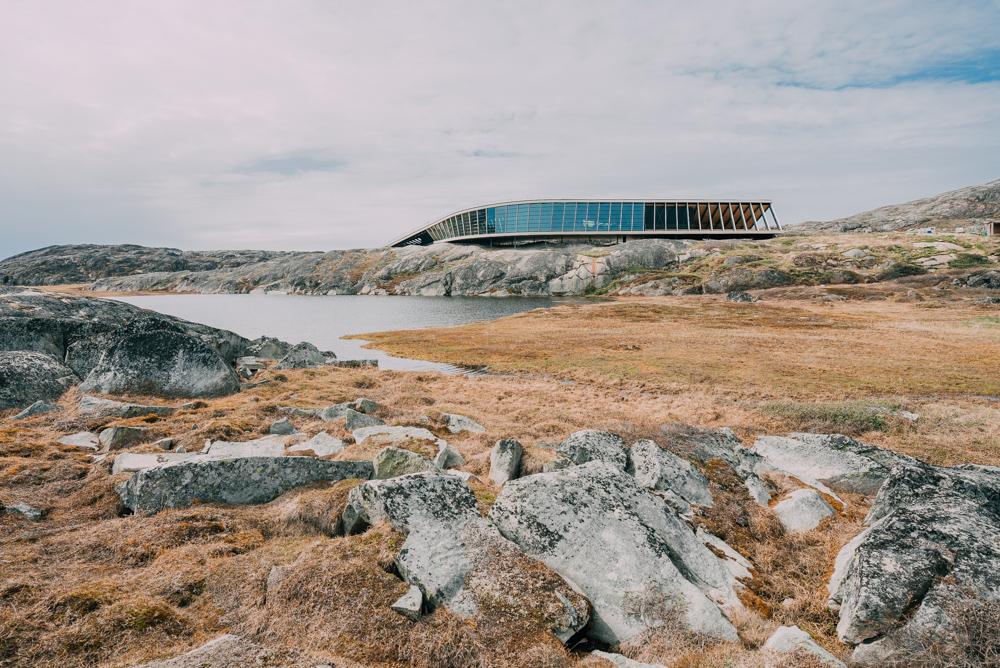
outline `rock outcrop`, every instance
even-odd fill
[[[246,457],[172,462],[139,471],[116,489],[125,507],[135,512],[153,513],[168,508],[183,508],[195,503],[256,504],[265,503],[294,488],[318,481],[334,481],[354,478],[369,479],[372,473],[371,463],[367,461],[333,461],[302,457]]]
[[[527,558],[478,513],[476,500],[468,486],[458,477],[437,472],[406,475],[384,480],[366,482],[351,490],[343,517],[343,526],[348,533],[356,533],[371,525],[384,522],[407,537],[394,561],[401,577],[421,590],[423,600],[431,606],[443,605],[461,616],[490,615],[499,607],[515,617],[540,619],[559,640],[567,641],[588,622],[589,608],[586,599],[560,578]]]
[[[0,409],[21,408],[39,401],[49,401],[57,399],[68,389],[79,382],[79,378],[66,366],[47,354],[35,352],[11,351],[0,352]]]
[[[767,436],[756,439],[753,450],[765,460],[757,465],[758,471],[776,469],[790,474],[810,485],[825,491],[842,491],[872,495],[876,493],[893,466],[916,463],[912,458],[866,444],[842,435],[827,434],[794,433],[787,436]]]
[[[344,441],[329,435],[326,431],[317,434],[308,440],[290,446],[286,449],[290,453],[307,453],[311,452],[314,456],[321,457],[337,454],[344,449]]]
[[[430,471],[435,468],[434,464],[429,460],[414,452],[395,447],[386,447],[379,451],[373,460],[374,472],[372,476],[376,479],[386,479],[408,474]]]
[[[706,429],[680,424],[672,423],[660,426],[660,432],[672,448],[696,461],[706,464],[714,460],[721,461],[729,465],[744,483],[751,497],[760,506],[767,507],[771,496],[768,486],[754,471],[761,465],[762,459],[760,455],[744,447],[730,428]]]
[[[631,471],[639,485],[648,489],[666,492],[680,499],[685,506],[696,505],[711,506],[713,502],[707,478],[686,460],[662,448],[652,440],[640,440],[633,444],[630,451]]]
[[[557,452],[564,465],[582,464],[592,461],[601,461],[622,470],[627,468],[629,461],[628,449],[620,436],[609,432],[589,429],[576,432],[565,438],[557,448]]]
[[[38,400],[28,406],[18,413],[14,415],[12,419],[17,420],[21,420],[55,411],[60,410],[58,405],[42,400]]]
[[[1000,604],[1000,469],[973,466],[941,468],[919,463],[896,467],[882,485],[866,519],[867,528],[840,551],[829,585],[831,605],[839,609],[838,637],[845,642],[857,645],[852,658],[861,665],[878,665],[886,660],[904,657],[933,641],[941,642],[961,616],[971,614],[977,605]]]
[[[100,445],[107,450],[117,450],[132,446],[143,442],[149,439],[149,431],[147,428],[122,425],[116,425],[104,429],[99,433],[98,438]]]
[[[240,381],[233,368],[217,351],[196,338],[182,331],[180,327],[157,318],[132,321],[116,333],[116,342],[103,355],[81,386],[84,391],[117,394],[148,394],[169,397],[210,397],[230,394],[240,390]]]
[[[816,231],[850,232],[854,231],[879,232],[914,230],[930,227],[949,229],[981,225],[988,221],[1000,219],[1000,180],[968,187],[901,204],[886,206],[845,218],[822,222],[809,222],[801,224],[803,228]]]
[[[149,415],[155,415],[161,417],[172,415],[176,409],[170,406],[131,403],[85,395],[80,399],[79,408],[80,415],[87,418],[108,417],[131,418]]]
[[[712,636],[734,640],[737,634],[720,607],[739,607],[734,580],[720,560],[697,538],[694,531],[658,498],[637,485],[632,477],[616,466],[600,460],[507,482],[488,515],[503,535],[580,588],[593,605],[593,616],[587,634],[601,642],[617,644],[664,622],[663,615],[679,614],[689,629]]]
[[[288,369],[309,368],[323,365],[330,361],[335,360],[336,356],[331,353],[326,353],[319,351],[315,345],[307,342],[302,342],[291,348],[278,362],[275,368],[280,369]]]

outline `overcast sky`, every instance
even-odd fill
[[[0,256],[56,243],[136,243],[190,248],[324,249],[375,246],[455,209],[491,201],[537,197],[771,197],[782,222],[831,218],[1000,177],[1000,2],[667,2],[663,1],[325,2],[0,0]]]

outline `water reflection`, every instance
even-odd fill
[[[342,339],[346,335],[388,330],[446,326],[493,319],[533,309],[551,306],[558,301],[548,298],[517,298],[369,296],[231,295],[171,295],[115,297],[139,307],[233,331],[251,339],[266,334],[294,343],[309,341],[323,350],[333,350],[340,359],[377,359],[382,369],[463,373],[470,371],[450,365],[391,356],[379,350],[362,348],[364,341]]]

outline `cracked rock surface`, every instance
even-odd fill
[[[852,658],[862,665],[871,665],[912,650],[919,638],[942,638],[966,606],[974,606],[979,601],[1000,601],[1000,470],[988,467],[968,466],[944,468],[919,463],[895,468],[883,484],[866,519],[867,528],[840,551],[829,587],[831,605],[839,607],[838,637],[845,642],[857,645]]]
[[[593,606],[593,618],[587,634],[605,643],[618,643],[648,630],[650,622],[643,610],[651,605],[680,609],[689,629],[717,637],[735,640],[737,632],[719,607],[739,608],[735,581],[723,563],[696,536],[691,527],[672,512],[663,501],[639,486],[632,477],[615,466],[599,461],[508,481],[488,515],[502,533],[526,552],[580,587]]]

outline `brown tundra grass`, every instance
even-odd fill
[[[505,640],[439,610],[416,624],[390,612],[387,605],[406,588],[389,566],[401,538],[381,527],[351,538],[336,537],[338,517],[351,483],[300,489],[259,508],[201,506],[146,516],[119,517],[113,477],[87,454],[55,443],[59,435],[120,422],[148,427],[151,437],[174,436],[182,447],[198,450],[206,438],[247,439],[262,435],[283,406],[323,406],[365,395],[385,405],[389,424],[426,424],[463,452],[467,470],[486,478],[489,449],[498,438],[517,437],[526,447],[525,469],[534,472],[553,457],[552,446],[577,428],[606,428],[636,438],[659,435],[659,425],[677,421],[706,427],[731,426],[748,446],[757,435],[804,428],[818,416],[873,443],[940,463],[1000,464],[1000,411],[992,397],[998,390],[999,329],[977,324],[982,313],[971,307],[927,308],[911,304],[731,304],[715,300],[662,299],[565,306],[461,328],[378,335],[379,344],[395,352],[491,367],[511,375],[460,376],[368,370],[324,369],[264,373],[273,383],[162,418],[82,420],[76,413],[76,392],[64,396],[61,412],[0,425],[0,504],[23,500],[48,511],[40,524],[0,514],[0,666],[126,666],[181,653],[229,630],[262,641],[296,658],[350,665],[571,666],[582,659],[545,637],[520,630]],[[857,531],[865,509],[862,499],[848,499],[847,509],[817,532],[785,536],[769,514],[750,505],[724,470],[708,467],[719,503],[697,519],[753,560],[757,568],[745,603],[762,616],[740,621],[741,643],[727,648],[669,636],[668,630],[622,649],[634,657],[671,666],[752,666],[762,660],[757,648],[777,624],[798,624],[834,653],[844,655],[822,600],[834,554]],[[486,435],[444,434],[435,412],[460,412],[489,427]],[[291,418],[308,435],[323,430],[349,441],[342,458],[369,457],[373,449],[353,444],[339,424]],[[499,491],[484,481],[471,483],[484,513]],[[855,419],[866,403],[888,409],[884,423]],[[808,408],[809,402],[853,402],[847,411]],[[768,411],[769,402],[797,402],[808,409]],[[895,415],[900,408],[920,414],[913,422]]]

